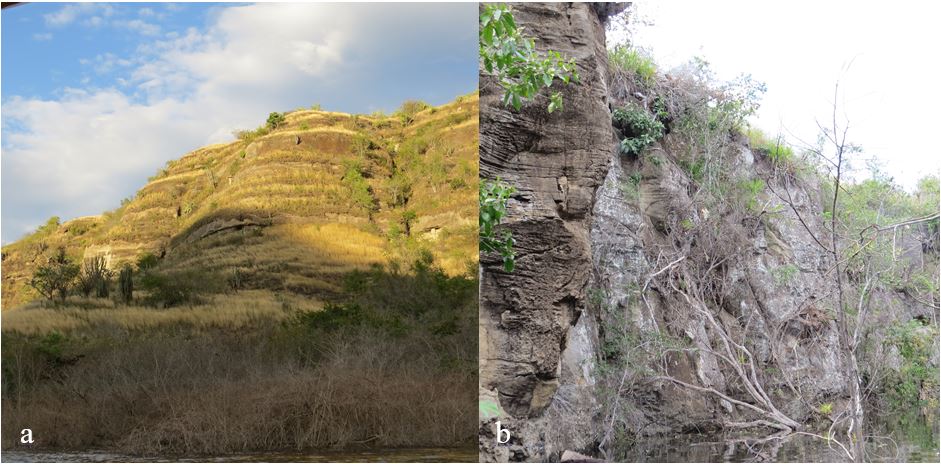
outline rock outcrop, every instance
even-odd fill
[[[515,4],[514,17],[542,50],[552,49],[576,61],[581,79],[577,85],[556,84],[564,99],[565,110],[547,114],[548,97],[541,95],[517,112],[502,105],[502,89],[491,76],[480,75],[481,110],[480,161],[482,179],[501,178],[518,188],[509,205],[508,228],[516,239],[517,260],[515,273],[502,272],[500,261],[493,256],[481,255],[482,275],[480,309],[480,380],[482,395],[495,394],[506,416],[481,423],[481,458],[485,460],[541,460],[563,451],[539,446],[552,424],[545,424],[546,411],[558,391],[563,377],[585,377],[584,371],[564,372],[561,360],[586,307],[585,294],[591,271],[590,219],[596,191],[604,177],[615,146],[607,98],[607,56],[605,47],[603,18],[624,8],[608,6],[600,9],[588,4]],[[484,436],[493,434],[496,420],[512,428],[513,440],[503,447]],[[580,343],[590,343],[589,331],[583,331],[587,338]],[[581,347],[588,354],[594,349]]]

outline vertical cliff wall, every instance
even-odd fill
[[[480,74],[481,108],[480,165],[482,178],[501,178],[518,189],[510,202],[507,226],[516,240],[516,271],[504,273],[496,256],[481,255],[480,344],[480,396],[497,400],[504,412],[502,424],[511,426],[513,440],[506,446],[492,448],[493,420],[481,425],[481,450],[483,459],[518,460],[544,459],[550,450],[532,448],[545,432],[543,417],[558,389],[563,375],[561,361],[573,329],[586,309],[585,293],[591,270],[590,219],[596,191],[605,175],[615,146],[607,98],[607,64],[603,20],[618,9],[588,4],[518,4],[513,7],[515,19],[541,50],[555,50],[576,61],[581,82],[569,85],[555,84],[564,97],[564,110],[547,113],[548,96],[541,95],[518,111],[502,106],[502,90],[491,76]]]

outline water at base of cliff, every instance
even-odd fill
[[[792,435],[782,439],[768,439],[727,435],[682,434],[672,437],[638,438],[631,444],[622,444],[615,457],[618,462],[847,462],[848,458],[839,445],[817,438],[801,435]],[[941,462],[939,451],[939,424],[936,417],[932,422],[921,419],[896,422],[892,427],[880,426],[867,445],[867,462]]]

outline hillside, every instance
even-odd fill
[[[235,142],[203,147],[169,163],[120,208],[98,216],[84,217],[61,223],[55,217],[34,233],[2,249],[4,311],[37,299],[39,294],[27,285],[37,266],[62,247],[75,262],[101,255],[112,270],[150,254],[159,258],[158,270],[169,272],[198,270],[218,281],[237,277],[239,289],[281,291],[322,301],[337,299],[345,272],[387,262],[411,263],[422,248],[432,252],[436,263],[450,275],[462,274],[477,258],[476,225],[473,221],[477,179],[478,96],[476,92],[439,107],[406,106],[394,115],[358,115],[312,110],[286,112],[283,125],[274,130],[243,131]]]

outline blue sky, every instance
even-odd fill
[[[130,196],[167,162],[203,145],[231,140],[233,130],[259,126],[269,113],[320,104],[324,109],[357,113],[394,110],[405,99],[419,99],[438,105],[477,88],[477,4],[68,4],[27,4],[2,11],[2,24],[2,230],[3,244],[17,239],[54,215],[66,219],[99,213],[117,206],[122,198]]]

